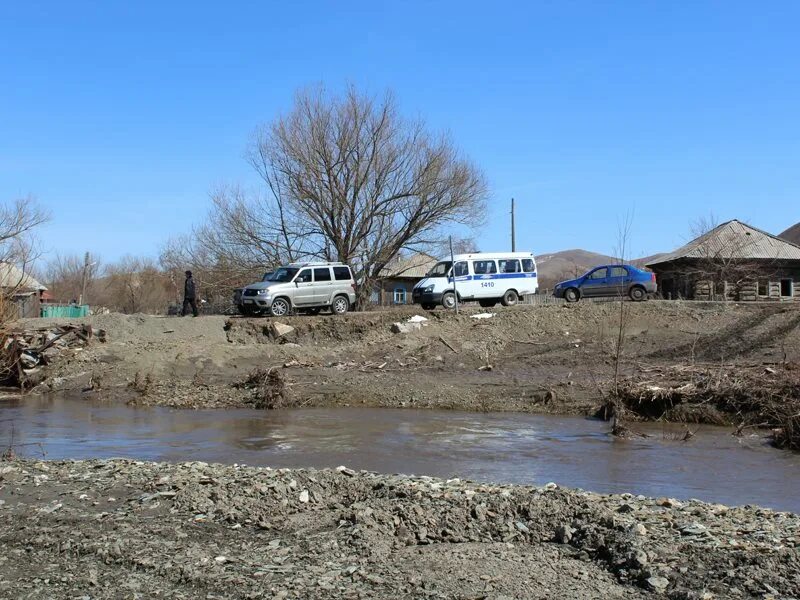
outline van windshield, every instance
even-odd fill
[[[281,267],[271,274],[269,281],[282,283],[286,282],[290,282],[298,272],[300,270],[298,268],[288,267]]]
[[[428,277],[442,277],[446,276],[450,269],[452,265],[452,261],[441,261],[434,266],[426,275]]]

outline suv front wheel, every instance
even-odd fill
[[[336,315],[341,315],[347,313],[350,307],[350,303],[348,299],[344,296],[335,297],[331,306],[332,313]]]
[[[291,311],[291,306],[288,300],[284,298],[276,298],[272,303],[270,310],[270,315],[277,317],[284,317],[289,315]]]

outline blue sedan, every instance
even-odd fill
[[[582,276],[575,279],[559,282],[554,289],[554,297],[563,298],[568,302],[577,302],[580,298],[603,297],[622,297],[627,296],[634,301],[641,301],[646,300],[648,295],[657,293],[657,285],[654,273],[636,268],[630,265],[620,264],[616,265],[606,265],[595,267]]]

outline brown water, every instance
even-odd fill
[[[700,499],[733,505],[754,504],[800,513],[800,455],[769,448],[760,437],[734,438],[726,428],[704,427],[688,443],[667,439],[672,428],[652,424],[635,426],[651,437],[633,440],[617,440],[608,435],[606,423],[575,417],[556,417],[509,413],[476,413],[354,408],[271,411],[239,410],[175,410],[163,408],[136,408],[89,400],[52,397],[0,401],[0,448],[8,447],[13,433],[17,454],[55,459],[123,457],[159,461],[195,460],[279,467],[334,467],[340,465],[382,472],[467,478],[480,481],[543,484],[549,481],[599,492],[618,492]]]

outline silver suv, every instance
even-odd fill
[[[356,303],[356,285],[350,267],[342,263],[319,262],[321,263],[295,263],[278,268],[262,281],[248,285],[242,291],[239,301],[239,309],[242,314],[270,314],[277,317],[285,316],[297,311],[313,314],[317,314],[323,309],[330,309],[333,314],[344,314]]]

